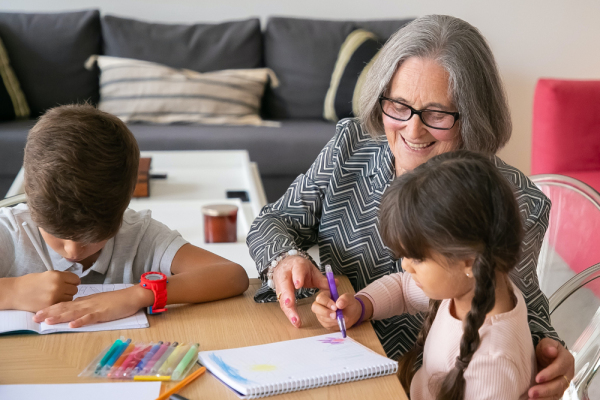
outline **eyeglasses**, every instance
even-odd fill
[[[419,116],[423,124],[431,128],[442,130],[447,130],[452,129],[459,117],[459,112],[451,112],[428,110],[417,110],[404,103],[381,96],[379,98],[379,103],[384,114],[393,119],[401,121],[409,121],[415,114]]]

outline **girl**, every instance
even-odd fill
[[[383,241],[402,262],[403,273],[388,275],[374,282],[355,296],[344,294],[334,304],[328,292],[320,292],[312,308],[323,326],[334,330],[337,326],[334,310],[343,309],[347,325],[352,326],[369,319],[382,319],[401,314],[428,311],[424,325],[413,348],[400,359],[398,375],[404,387],[410,389],[410,399],[525,399],[536,374],[535,354],[527,319],[527,309],[522,295],[507,277],[519,259],[522,228],[518,207],[509,183],[487,157],[465,150],[440,155],[397,178],[387,190],[381,202],[380,227]],[[416,372],[413,365],[423,351],[423,366]]]

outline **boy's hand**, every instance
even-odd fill
[[[318,295],[313,303],[311,308],[317,317],[322,326],[330,330],[339,330],[339,328],[336,317],[336,310],[340,309],[343,310],[346,326],[348,329],[356,323],[360,317],[362,310],[361,303],[351,295],[346,293],[341,295],[335,303],[331,298],[331,295],[329,291],[321,291]]]
[[[60,323],[70,322],[69,327],[76,328],[90,324],[115,320],[127,317],[134,314],[143,307],[151,306],[154,302],[154,296],[153,291],[141,288],[138,284],[126,289],[96,294],[79,298],[71,302],[65,302],[54,305],[37,312],[33,319],[36,323],[44,322],[50,325]]]
[[[52,271],[48,271],[41,273],[33,273],[22,276],[15,279],[13,302],[16,309],[35,312],[60,302],[67,302],[72,300],[74,295],[78,293],[78,286],[80,283],[80,279],[77,275],[70,272]]]

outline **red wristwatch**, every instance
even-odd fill
[[[146,289],[152,290],[155,296],[153,305],[148,308],[148,314],[155,314],[167,311],[166,307],[167,297],[167,282],[168,284],[167,276],[159,272],[146,272],[141,276],[140,283],[141,286]]]

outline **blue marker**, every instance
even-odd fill
[[[144,357],[138,364],[134,369],[132,375],[138,374],[145,366],[148,362],[153,356],[160,348],[163,343],[164,342],[160,341],[157,344],[152,347]]]
[[[128,341],[123,342],[123,343],[113,354],[104,366],[101,371],[100,375],[105,376],[112,367],[117,360],[127,348],[131,342],[131,339],[126,340]]]

